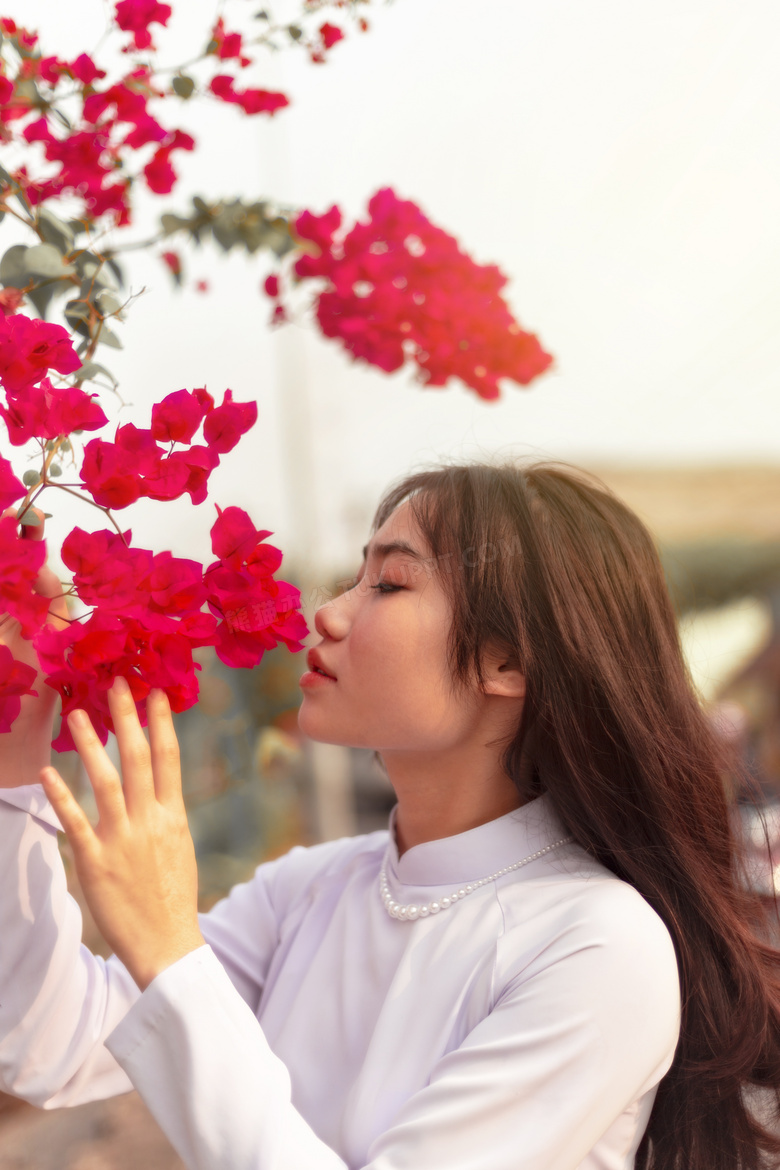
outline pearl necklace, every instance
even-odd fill
[[[478,881],[463,886],[447,895],[423,905],[412,904],[404,905],[393,900],[388,885],[385,864],[381,867],[379,881],[381,898],[388,914],[393,918],[403,921],[412,921],[434,915],[448,908],[474,891],[491,882],[526,865],[561,846],[573,842],[573,837],[564,837],[529,856]]]

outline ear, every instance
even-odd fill
[[[483,666],[484,681],[483,686],[483,692],[490,695],[518,699],[524,698],[526,694],[526,679],[516,658],[508,653],[492,652],[485,655]]]

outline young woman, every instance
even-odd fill
[[[714,743],[686,677],[663,577],[649,536],[636,517],[597,483],[559,467],[463,466],[413,475],[385,496],[355,586],[319,610],[303,688],[301,728],[315,739],[377,749],[398,796],[389,831],[297,850],[267,865],[199,921],[194,857],[182,802],[176,743],[164,695],[150,696],[148,748],[123,679],[111,692],[124,786],[84,717],[70,716],[73,733],[95,791],[100,823],[93,830],[55,772],[41,767],[48,713],[42,700],[27,704],[26,724],[0,741],[5,785],[0,802],[0,1086],[49,1108],[137,1088],[189,1167],[213,1170],[752,1170],[777,1163],[780,1143],[751,1112],[751,1085],[775,1106],[780,1079],[779,977],[776,953],[758,941],[758,907],[740,883]],[[68,897],[56,845],[57,816],[70,839],[88,902],[116,956],[105,963],[80,947],[80,915]]]

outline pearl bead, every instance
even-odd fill
[[[572,841],[570,837],[561,839],[511,865],[505,867],[486,877],[482,878],[427,904],[421,905],[413,904],[408,906],[394,901],[391,894],[384,865],[380,872],[379,886],[381,899],[389,915],[399,921],[414,921],[418,918],[425,918],[446,909],[471,893],[507,874],[515,871],[523,866],[555,849]]]

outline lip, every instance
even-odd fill
[[[303,678],[308,679],[309,674],[314,679],[324,682],[335,682],[336,678],[324,663],[320,655],[316,649],[312,649],[307,654],[307,664],[310,670],[304,674]]]

